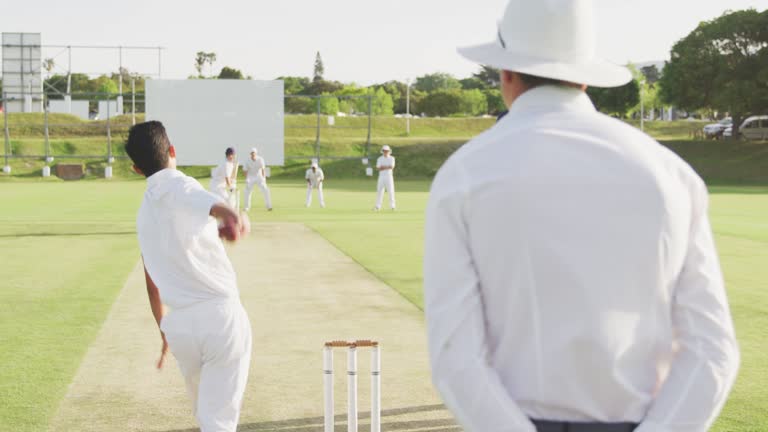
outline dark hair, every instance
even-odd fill
[[[227,156],[229,156],[235,154],[235,149],[231,147],[230,147],[226,149],[225,154]]]
[[[542,77],[516,72],[519,76],[522,82],[529,88],[533,88],[545,85],[568,85],[572,83],[562,80]]]
[[[140,169],[146,177],[149,177],[157,172],[167,168],[169,160],[169,155],[170,143],[164,127],[162,123],[158,121],[150,121],[143,123],[137,124],[130,129],[127,141],[125,145],[126,152],[130,157],[136,167]]]

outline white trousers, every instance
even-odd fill
[[[223,198],[227,204],[234,208],[238,208],[237,197],[237,191],[236,189],[231,193],[226,186],[226,185],[219,187],[212,187],[210,192]]]
[[[376,209],[380,209],[382,204],[385,189],[389,195],[390,208],[394,209],[396,208],[395,193],[394,180],[392,176],[386,177],[379,176],[378,180],[377,189]]]
[[[251,327],[248,317],[238,299],[205,301],[186,308],[172,311],[161,320],[161,327],[185,380],[188,394],[192,402],[193,411],[202,432],[232,432],[236,431],[249,370],[252,345]]]
[[[271,198],[271,194],[269,189],[265,181],[258,181],[250,182],[250,181],[246,183],[245,196],[245,209],[248,210],[251,208],[251,202],[252,194],[254,186],[258,186],[264,198],[267,210],[272,208]]]
[[[324,198],[323,193],[323,183],[321,182],[316,186],[318,193],[318,199],[320,203],[320,206],[324,208],[325,206]],[[313,187],[309,183],[307,188],[306,207],[310,207],[312,200],[312,193]]]

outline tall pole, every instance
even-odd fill
[[[368,98],[368,129],[366,147],[366,157],[369,157],[370,153],[371,138],[372,128],[372,94],[369,93]]]
[[[46,164],[48,163],[50,155],[50,150],[49,127],[49,108],[47,104],[46,104],[44,99],[44,136],[45,154]]]
[[[158,47],[158,78],[159,80],[162,76],[162,48],[160,47]]]
[[[132,125],[136,125],[135,112],[135,77],[131,77],[131,83],[132,103],[131,111],[132,115]]]
[[[121,96],[123,92],[122,72],[123,68],[122,67],[122,46],[118,46],[119,56],[119,67],[118,71],[119,77],[119,92]]]
[[[8,107],[6,101],[6,94],[4,91],[2,94],[3,99],[2,103],[3,107],[4,127],[4,161],[5,159],[4,168],[4,172],[10,173],[10,167],[8,161],[10,149],[9,131],[8,116]]]
[[[640,94],[641,116],[640,121],[641,131],[644,131],[644,102],[643,98],[644,94],[644,87],[645,81],[640,81]]]
[[[317,96],[316,109],[316,115],[317,119],[316,126],[316,132],[315,153],[315,157],[319,164],[320,148],[320,134],[321,122],[320,118],[321,114],[321,100],[322,96]]]
[[[409,77],[406,81],[407,87],[406,111],[406,132],[409,137],[410,135],[410,92],[411,80]]]
[[[107,96],[107,119],[106,124],[107,142],[107,146],[108,158],[107,156],[108,163],[111,163],[112,157],[111,129],[110,119],[111,115],[110,99]]]

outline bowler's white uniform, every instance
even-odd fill
[[[323,192],[323,186],[324,174],[321,168],[317,167],[314,173],[311,168],[307,170],[305,175],[305,179],[310,181],[308,182],[307,189],[306,205],[308,208],[311,204],[312,198],[312,191],[315,187],[318,191],[318,197],[321,207],[325,207]]]
[[[261,156],[257,156],[255,160],[249,158],[243,166],[243,170],[246,174],[245,205],[245,209],[249,210],[251,206],[252,193],[254,186],[258,186],[264,198],[267,210],[272,208],[271,199],[271,194],[266,182],[266,178],[263,172],[266,168],[265,160]]]
[[[184,376],[188,392],[193,402],[193,411],[203,432],[235,432],[243,395],[247,379],[251,353],[251,329],[248,317],[240,302],[235,272],[218,235],[217,222],[209,214],[211,207],[223,199],[208,192],[194,179],[174,169],[165,169],[149,177],[143,202],[138,213],[137,228],[140,247],[146,269],[159,291],[161,300],[171,311],[162,318],[160,326]]]
[[[385,189],[389,195],[390,206],[392,209],[396,209],[394,178],[393,173],[395,166],[395,159],[391,154],[388,156],[380,156],[377,160],[376,167],[379,168],[385,166],[391,167],[392,169],[379,171],[377,191],[376,209],[380,209],[382,204]]]
[[[236,195],[230,191],[225,180],[228,178],[232,178],[235,170],[235,162],[227,160],[215,168],[212,173],[210,185],[210,191],[215,194],[223,198],[230,206],[235,207],[236,205]],[[232,188],[236,187],[233,181]]]
[[[575,422],[640,422],[635,432],[706,432],[721,408],[736,377],[739,355],[708,216],[707,186],[684,161],[646,135],[623,122],[598,113],[584,91],[544,85],[522,93],[499,123],[457,151],[439,171],[434,181],[427,208],[424,268],[425,302],[433,379],[446,403],[468,431],[536,431],[529,418]]]

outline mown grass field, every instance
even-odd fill
[[[106,181],[60,182],[22,181],[0,184],[0,198],[4,211],[0,213],[0,260],[4,268],[0,298],[0,431],[43,431],[116,296],[139,257],[134,231],[134,218],[145,185],[142,181]],[[254,206],[252,222],[281,221],[305,223],[421,308],[421,271],[423,216],[429,181],[399,181],[398,212],[370,212],[374,197],[374,181],[328,179],[326,197],[328,209],[302,207],[305,190],[301,181],[288,180],[272,181],[275,211],[270,214]],[[764,365],[768,364],[768,351],[765,340],[768,323],[768,272],[764,263],[768,258],[768,187],[713,187],[711,215],[728,286],[730,300],[744,359],[736,388],[714,430],[743,432],[768,430],[768,376]],[[261,197],[256,193],[256,205]]]

